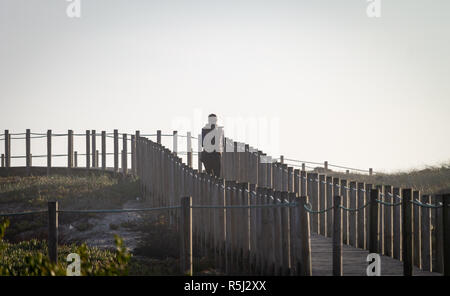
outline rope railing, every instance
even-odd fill
[[[409,201],[413,204],[421,207],[428,208],[436,209],[438,208],[442,208],[443,206],[442,202],[440,202],[440,203],[436,205],[432,204],[429,204],[423,203],[416,199],[416,200]]]
[[[14,136],[14,135],[18,136],[22,135],[26,135],[26,133],[9,133],[9,135]]]
[[[344,210],[346,211],[355,212],[362,210],[371,204],[370,203],[370,202],[362,206],[357,208],[350,208],[340,205],[339,207]]]
[[[347,169],[353,171],[366,172],[366,173],[370,171],[368,170],[366,170],[354,168],[343,166],[331,164],[328,164],[328,166],[344,169]]]
[[[33,155],[33,154],[29,156],[33,158],[45,158],[49,156],[45,154],[37,155]],[[15,156],[10,156],[12,160],[13,159],[17,159],[26,158],[26,155],[17,155]],[[69,155],[65,154],[52,154],[51,157],[66,157]],[[89,154],[84,153],[77,153],[78,156],[84,156],[88,155]],[[112,152],[107,152],[109,153],[105,153],[105,155],[114,155],[114,153]],[[131,155],[133,153],[131,152],[127,152],[127,155]],[[181,154],[187,154],[187,152],[178,152]],[[103,155],[100,152],[99,156]],[[90,153],[89,155],[93,155],[93,153]]]
[[[310,169],[316,169],[314,167],[308,166],[305,165],[305,168]],[[300,165],[290,164],[291,166],[296,167],[303,167]]]
[[[366,190],[362,188],[354,188],[350,186],[342,186],[338,184],[330,183],[325,181],[321,181],[318,179],[313,179],[302,176],[303,179],[312,182],[320,182],[323,184],[325,184],[339,188],[343,188],[348,191],[349,190],[357,191],[366,192]],[[384,194],[380,192],[379,194],[381,198],[382,197],[388,195],[392,198],[394,197],[400,200],[401,200],[401,195],[400,197],[397,193],[395,196],[391,193],[389,192],[385,194]],[[195,177],[191,172],[190,174],[192,176],[197,178],[196,174]],[[184,168],[181,169],[184,170]]]
[[[239,208],[243,209],[254,208],[265,208],[286,207],[295,207],[299,204],[294,202],[287,203],[283,203],[279,202],[281,203],[270,204],[250,205],[231,205],[225,206],[205,205],[192,205],[191,208],[202,209],[228,209]]]
[[[306,163],[310,164],[323,165],[323,163],[316,162],[310,161],[293,159],[289,158],[283,158],[287,161],[290,161],[300,163]],[[330,166],[347,169],[366,172],[368,170],[362,170],[354,168],[336,165],[332,164],[327,164]],[[367,192],[362,188],[355,188],[344,186],[342,188],[346,190],[351,190],[356,191]],[[43,133],[29,133],[32,135],[39,137],[46,137],[47,135]],[[324,184],[335,186],[338,188],[341,188],[341,186],[337,184],[328,183],[324,181],[320,181]],[[31,155],[32,158],[39,158],[48,157],[47,155]],[[180,155],[186,155],[189,153],[186,151],[177,151],[176,153]],[[62,157],[69,156],[66,154],[56,154],[51,157]],[[110,138],[114,138],[114,133],[106,133],[106,136]],[[148,136],[157,136],[158,134],[142,134],[141,137]],[[160,134],[161,136],[167,137],[174,136],[174,134]],[[26,135],[26,133],[10,133],[10,135]],[[52,134],[52,136],[66,136],[69,134]],[[26,156],[11,156],[11,158],[26,158]],[[191,151],[192,155],[196,155],[200,152],[195,151]],[[392,198],[394,196],[391,192],[385,193]],[[74,134],[74,136],[86,136],[86,134]],[[77,156],[85,156],[88,154],[81,153]],[[318,178],[314,180],[310,179],[308,180],[311,181],[319,182]],[[401,197],[396,193],[395,198],[401,199]],[[123,140],[122,134],[119,134],[119,139]],[[188,136],[177,134],[177,136],[182,137],[186,137]],[[311,169],[315,169],[314,167],[306,166],[306,168]],[[379,193],[381,197],[386,196],[382,193]],[[106,155],[112,155],[115,153],[106,153]],[[102,134],[96,133],[95,136],[99,136]],[[299,167],[301,166],[293,164],[292,166]],[[192,139],[198,139],[195,137],[191,136]],[[127,152],[128,155],[132,154],[131,152]],[[131,135],[130,133],[125,135]],[[91,136],[93,134],[88,134]],[[302,177],[305,179],[307,177]],[[131,138],[129,139],[126,140],[131,140]]]
[[[304,204],[305,211],[306,209],[309,213],[316,214],[321,214],[329,211],[332,209],[334,209],[334,207],[330,207],[325,209],[319,210],[312,210],[312,208],[310,204],[306,204],[305,206]],[[357,208],[351,208],[340,205],[339,208],[340,208],[346,211],[356,212],[361,210],[369,206],[370,205],[370,201],[362,206]],[[402,204],[402,202],[394,203],[390,203],[379,200],[376,200],[376,202],[387,206],[397,206]]]
[[[327,185],[334,186],[338,188],[343,188],[348,191],[350,190],[357,191],[366,192],[366,190],[362,188],[354,188],[350,186],[348,186],[350,187],[338,185],[340,184],[329,183],[325,181],[321,181],[318,179],[312,179],[302,176],[303,179],[312,182],[320,182]],[[384,194],[380,192],[379,195],[382,197],[388,195],[392,198],[393,197],[395,197],[401,200],[401,196],[400,196],[397,194],[394,196],[392,193],[388,192],[385,194]]]
[[[45,210],[39,210],[37,211],[20,212],[10,213],[0,213],[0,217],[16,216],[29,215],[44,213],[46,213],[49,211]]]
[[[182,207],[180,206],[168,206],[164,207],[147,208],[137,209],[108,209],[86,210],[58,210],[55,212],[62,213],[113,213],[136,212],[153,211],[158,210],[162,210],[177,209]],[[21,215],[30,215],[35,214],[46,213],[49,211],[47,210],[40,210],[36,211],[21,212],[9,213],[0,213],[0,217],[16,216]]]
[[[80,214],[105,213],[115,213],[138,212],[145,212],[161,210],[166,210],[177,209],[181,208],[181,204],[176,206],[170,206],[149,208],[135,209],[106,209],[84,210],[58,210],[55,212],[62,213]],[[263,208],[286,207],[295,207],[299,204],[295,202],[288,202],[280,203],[282,202],[274,204],[250,205],[231,205],[225,206],[203,205],[191,205],[190,208],[201,209],[228,209],[239,208],[243,209],[248,208]],[[43,213],[47,213],[49,210],[38,210],[36,211],[19,212],[9,213],[0,213],[0,217],[16,216],[23,215],[30,215]]]
[[[311,161],[293,159],[291,158],[284,158],[284,160],[292,162],[308,164],[319,165],[323,166],[323,163]],[[27,133],[9,133],[10,139],[13,140],[24,140],[27,138],[23,135],[27,135]],[[31,135],[30,139],[37,139],[46,138],[48,137],[47,133],[31,132],[29,134]],[[330,166],[345,169],[349,169],[355,171],[366,172],[369,170],[365,170],[332,164],[327,164]],[[73,133],[72,135],[76,137],[97,136],[102,136],[101,133],[90,134],[82,133]],[[119,133],[118,139],[123,141],[123,135],[125,134],[127,137],[127,141],[131,141],[131,136],[135,136],[135,134],[123,133]],[[54,137],[63,137],[70,135],[67,133],[52,133],[51,136]],[[140,137],[153,137],[158,136],[158,134],[141,134]],[[159,136],[164,137],[173,137],[174,134],[166,134],[160,133]],[[114,138],[114,133],[109,132],[104,134],[109,138]],[[188,138],[188,135],[176,134],[176,136],[182,138]],[[309,166],[305,166],[306,168],[311,169],[315,169],[316,167]],[[198,137],[190,136],[191,140],[192,139],[198,140]],[[278,161],[281,159],[279,158],[273,158],[273,160]],[[300,167],[299,165],[289,164],[295,167]],[[0,141],[4,141],[6,139],[4,137],[0,139]],[[6,134],[0,134],[0,136],[4,136]],[[19,137],[10,137],[12,136],[21,136]],[[182,153],[181,151],[177,153]]]
[[[56,212],[63,213],[115,213],[136,212],[143,212],[159,210],[177,209],[182,207],[180,206],[168,206],[164,207],[147,208],[137,209],[108,209],[88,210],[59,210]]]
[[[304,209],[308,212],[312,214],[321,214],[329,211],[335,208],[333,206],[326,209],[320,210],[313,210],[311,205],[309,203],[304,205]]]
[[[402,202],[392,203],[387,202],[380,200],[376,199],[376,202],[386,206],[397,206],[402,204]]]
[[[333,167],[344,169],[347,169],[353,171],[363,172],[367,173],[371,170],[367,170],[349,167],[339,165],[331,164],[328,163],[328,166]],[[317,165],[324,166],[324,163],[310,161],[300,160],[288,158],[284,158],[284,160],[292,162],[302,163],[307,164],[312,164]]]
[[[298,160],[286,158],[284,158],[284,160],[289,161],[301,163],[306,163],[310,164],[323,165],[323,163],[315,162],[308,161]]]

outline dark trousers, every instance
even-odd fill
[[[216,177],[220,177],[221,165],[221,153],[217,152],[213,152],[209,153],[205,151],[202,151],[201,156],[201,160],[204,165],[206,172],[209,174],[215,175]]]

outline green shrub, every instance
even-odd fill
[[[0,276],[6,275],[15,276],[65,276],[68,263],[66,261],[67,255],[71,253],[76,253],[80,255],[81,263],[81,275],[93,276],[100,275],[105,276],[128,275],[128,263],[131,257],[123,245],[123,241],[119,236],[115,236],[116,250],[112,251],[105,250],[101,250],[97,248],[89,247],[85,244],[78,246],[74,244],[70,245],[63,245],[58,247],[58,264],[51,263],[47,255],[48,253],[47,242],[42,240],[35,240],[25,241],[18,243],[10,243],[3,241],[5,230],[10,222],[8,220],[0,222]]]
[[[94,225],[87,222],[81,222],[80,224],[76,225],[75,226],[76,229],[81,232],[89,230],[93,228],[94,226]]]
[[[109,226],[110,229],[113,230],[118,230],[119,229],[119,225],[118,224],[110,223]]]

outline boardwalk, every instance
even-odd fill
[[[332,239],[316,234],[311,234],[311,247],[312,269],[312,276],[332,276]],[[369,252],[366,250],[358,249],[344,244],[343,249],[343,270],[344,276],[366,276],[366,268],[367,266],[366,259]],[[403,264],[401,261],[385,256],[381,256],[381,274],[387,276],[403,276]],[[441,274],[437,273],[422,271],[415,267],[414,268],[414,275],[421,276],[440,276]]]
[[[188,210],[184,214],[183,235],[187,240],[196,237],[195,247],[201,256],[208,256],[206,249],[211,248],[216,252],[215,268],[235,273],[246,271],[244,267],[250,256],[257,258],[254,269],[256,274],[287,274],[289,266],[295,266],[294,273],[301,275],[332,275],[332,239],[315,235],[311,235],[311,246],[307,243],[310,238],[308,228],[313,232],[330,235],[334,230],[343,236],[343,260],[334,260],[338,264],[343,261],[343,275],[365,275],[368,251],[352,248],[348,244],[368,247],[369,242],[373,243],[370,249],[378,249],[381,254],[398,258],[405,249],[405,272],[401,261],[387,257],[382,257],[381,271],[383,275],[410,275],[412,270],[417,275],[439,275],[424,270],[444,271],[445,263],[449,266],[450,250],[444,242],[450,235],[450,194],[429,196],[411,188],[403,188],[380,184],[373,178],[374,184],[345,178],[359,179],[359,175],[326,175],[330,170],[326,161],[323,168],[307,168],[303,161],[301,170],[285,163],[282,155],[278,162],[266,154],[244,143],[225,138],[227,145],[232,148],[222,154],[220,178],[203,172],[202,163],[197,154],[198,165],[194,168],[191,132],[186,135],[187,152],[178,151],[178,131],[163,135],[159,129],[156,134],[119,134],[118,129],[111,133],[86,130],[85,134],[68,130],[67,134],[33,133],[29,129],[24,133],[11,134],[7,129],[0,139],[5,142],[5,154],[1,156],[0,176],[60,173],[67,174],[94,172],[133,174],[139,178],[142,198],[151,202],[154,210],[181,208],[180,200],[190,199],[195,216]],[[47,138],[47,155],[31,154],[31,139]],[[67,154],[52,154],[52,137],[67,137]],[[11,155],[11,140],[24,139],[26,155]],[[67,157],[67,168],[56,168],[52,163],[52,157]],[[81,154],[74,150],[74,136],[82,138],[86,148]],[[35,167],[32,163],[33,158],[47,158],[47,167]],[[11,167],[12,158],[25,158],[26,167]],[[191,258],[192,244],[187,241],[182,244],[186,258]],[[161,136],[172,136],[172,150],[162,145]],[[107,155],[114,156],[114,168],[107,168]],[[170,211],[170,224],[178,220],[174,211]],[[78,166],[78,156],[84,156],[83,169]],[[113,147],[106,148],[108,138],[113,138]],[[304,263],[312,257],[312,271]],[[101,151],[97,150],[97,137],[101,137]],[[185,261],[182,266],[192,266],[192,262]],[[197,152],[201,151],[202,144],[200,140]],[[180,156],[186,154],[187,164]],[[341,218],[333,219],[339,211]],[[156,136],[156,142],[147,138]],[[123,143],[120,150],[119,139]],[[249,249],[250,253],[242,251]]]

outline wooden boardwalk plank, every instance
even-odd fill
[[[332,239],[319,235],[311,233],[311,246],[312,268],[312,276],[332,276]],[[343,245],[343,272],[344,276],[366,276],[366,268],[367,266],[366,259],[369,252],[366,250],[358,249],[347,245]],[[403,264],[401,261],[385,256],[381,256],[381,275],[386,276],[403,276]],[[427,271],[422,271],[416,267],[414,269],[414,275],[421,276],[441,276],[441,274]]]

